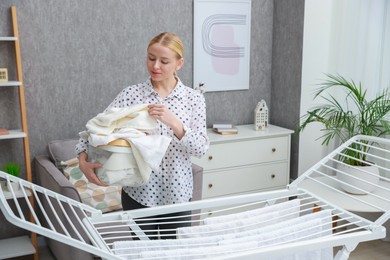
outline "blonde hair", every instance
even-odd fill
[[[167,32],[163,32],[153,38],[149,43],[148,48],[152,45],[156,43],[158,43],[165,47],[166,47],[173,51],[177,54],[178,59],[184,58],[183,57],[184,51],[184,47],[182,42],[180,38],[175,34]]]

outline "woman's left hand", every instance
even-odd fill
[[[178,138],[181,139],[185,133],[184,131],[182,122],[168,109],[166,105],[162,104],[150,104],[152,105],[148,105],[149,110],[148,111],[150,116],[151,116],[157,120],[170,127]]]
[[[170,126],[177,120],[176,116],[163,104],[152,104],[148,106],[149,110],[148,109],[149,115],[167,125]]]

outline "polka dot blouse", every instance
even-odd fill
[[[200,157],[205,154],[209,146],[209,142],[206,130],[206,107],[203,95],[196,91],[186,86],[179,80],[176,86],[173,90],[166,98],[162,98],[155,92],[149,78],[146,82],[127,87],[120,92],[114,100],[108,107],[125,107],[140,104],[164,104],[182,121],[185,134],[180,141],[174,134],[171,128],[159,122],[158,134],[169,136],[172,140],[160,165],[158,171],[153,171],[147,184],[139,187],[124,187],[125,192],[132,198],[141,204],[147,206],[154,206],[172,204],[187,202],[192,198],[193,180],[191,162],[191,156]],[[79,142],[76,146],[76,150],[77,154],[86,150],[88,141],[81,137]]]

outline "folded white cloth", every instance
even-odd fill
[[[156,120],[149,116],[148,111],[148,104],[140,104],[136,105],[122,108],[112,107],[101,113],[100,113],[95,117],[88,121],[86,127],[90,133],[95,134],[108,135],[112,133],[117,129],[126,128],[131,128],[141,130],[152,130],[156,128],[157,124]]]
[[[143,104],[122,108],[117,108],[113,107],[89,120],[86,126],[88,131],[81,132],[80,135],[88,138],[89,144],[96,149],[109,143],[117,139],[123,139],[128,141],[131,146],[132,153],[129,153],[129,161],[133,157],[136,164],[134,168],[115,168],[117,169],[107,168],[103,164],[100,170],[97,170],[98,176],[103,179],[102,181],[110,185],[115,184],[120,184],[124,186],[139,186],[145,184],[149,179],[152,170],[157,170],[168,147],[171,141],[170,137],[159,135],[146,134],[145,132],[153,132],[157,126],[156,120],[149,116],[147,109],[147,104]],[[120,176],[107,176],[116,174],[128,177],[126,182],[119,182]]]

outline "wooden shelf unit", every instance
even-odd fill
[[[29,145],[27,118],[23,80],[22,66],[18,27],[16,7],[12,5],[11,10],[13,36],[0,37],[0,44],[4,44],[6,42],[14,43],[16,72],[16,81],[0,82],[0,91],[8,91],[7,87],[16,87],[18,92],[20,111],[21,129],[9,130],[9,134],[5,135],[0,135],[0,141],[3,140],[19,138],[23,139],[23,145],[26,176],[27,181],[32,182],[32,178],[31,163]],[[34,254],[34,260],[38,260],[37,241],[37,237],[35,233],[31,233],[30,237],[26,236],[12,238],[8,239],[0,240],[0,259],[16,257],[23,255],[30,255]],[[33,198],[30,196],[31,203],[33,204]]]
[[[10,81],[6,82],[0,82],[0,87],[9,87],[16,86],[20,86],[22,83],[18,81]],[[1,42],[1,38],[0,40]]]

